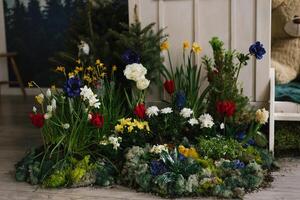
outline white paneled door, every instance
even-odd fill
[[[129,20],[133,23],[135,10],[141,23],[144,26],[152,22],[156,22],[156,28],[166,28],[164,32],[170,34],[169,41],[171,54],[175,63],[181,63],[182,51],[182,42],[186,40],[199,42],[203,49],[202,56],[206,54],[211,55],[211,50],[208,42],[213,36],[217,36],[224,41],[226,48],[235,49],[239,51],[248,52],[249,47],[253,42],[258,41],[262,42],[267,50],[267,54],[263,60],[256,60],[252,58],[246,67],[241,70],[240,81],[244,88],[244,92],[252,101],[258,103],[268,101],[269,68],[270,64],[271,28],[271,0],[129,0]]]

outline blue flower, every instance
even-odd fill
[[[153,176],[157,176],[165,173],[166,171],[167,173],[167,168],[163,161],[161,160],[152,160],[150,164],[150,171]]]
[[[63,88],[64,92],[68,95],[66,96],[73,97],[80,96],[80,91],[81,93],[80,89],[82,86],[82,81],[78,78],[72,77],[74,78],[69,78],[65,83],[64,87]]]
[[[182,161],[186,160],[186,157],[180,153],[178,155],[179,160]]]
[[[233,162],[232,160],[233,166],[233,168],[236,169],[241,169],[245,167],[245,166],[244,162],[243,162],[239,160],[234,160]]]
[[[236,135],[236,139],[240,142],[246,137],[245,131],[240,131],[242,132],[238,132]]]
[[[181,110],[181,109],[185,107],[186,101],[186,97],[184,91],[180,90],[182,91],[178,91],[176,94],[176,104],[177,108]]]
[[[126,63],[126,65],[136,63],[140,63],[140,58],[139,54],[136,53],[136,52],[129,49],[125,51],[122,56],[121,56],[124,63]]]
[[[263,46],[263,44],[262,44],[258,41],[256,42],[249,47],[249,50],[250,54],[254,55],[257,58],[255,59],[259,59],[259,60],[263,58],[263,56],[266,52]]]

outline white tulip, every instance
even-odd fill
[[[149,84],[150,84],[150,80],[149,80],[145,78],[141,79],[139,79],[136,83],[136,87],[140,90],[146,90],[144,89],[148,88]]]

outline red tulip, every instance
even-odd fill
[[[164,83],[164,87],[167,92],[171,95],[174,93],[175,89],[175,84],[173,80],[166,80]]]
[[[102,128],[104,124],[104,117],[101,115],[97,113],[93,113],[95,114],[91,114],[92,116],[90,120],[90,123],[96,127],[98,128]]]
[[[38,128],[39,128],[43,127],[44,123],[44,115],[39,113],[30,113],[29,116],[33,125]]]
[[[225,100],[226,101],[221,101],[217,102],[216,108],[217,106],[217,112],[221,114],[222,115],[227,115],[225,116],[230,117],[235,113],[236,109],[236,106],[234,102],[233,101]]]
[[[142,103],[138,104],[134,109],[134,114],[141,119],[144,119],[146,116],[146,109],[144,104]]]

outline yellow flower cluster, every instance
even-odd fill
[[[62,66],[60,66],[56,67],[55,71],[59,73],[63,73],[66,77],[71,78],[77,76],[84,80],[89,84],[100,79],[102,79],[106,76],[107,72],[107,67],[102,63],[100,59],[98,59],[96,60],[94,65],[87,66],[84,66],[84,62],[83,62],[79,59],[75,61],[76,64],[75,69],[66,73],[66,68]],[[111,69],[111,72],[114,73],[117,69],[117,68],[114,64]]]
[[[199,54],[202,50],[201,46],[196,42],[193,42],[191,51],[197,54]],[[161,51],[167,50],[169,49],[169,45],[168,41],[163,41],[165,42],[161,43],[160,47]],[[189,40],[188,42],[187,40],[183,42],[183,49],[186,50],[190,48],[190,45]]]
[[[140,130],[147,130],[145,131],[150,132],[150,130],[149,125],[147,121],[139,121],[135,119],[133,121],[132,118],[123,118],[119,120],[119,122],[115,127],[115,131],[118,133],[124,133],[126,130],[129,133],[135,132],[137,129]]]
[[[184,147],[183,145],[179,145],[178,149],[179,153],[180,153],[186,157],[189,157],[194,159],[198,159],[199,157],[199,155],[194,147],[188,148]]]

